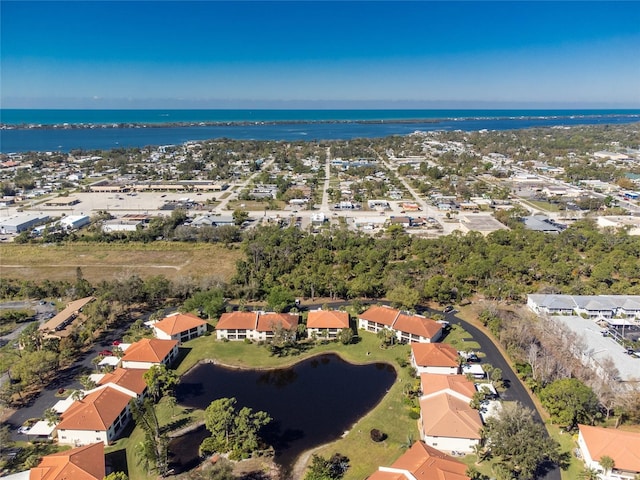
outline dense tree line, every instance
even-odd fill
[[[523,300],[526,293],[539,292],[579,294],[640,294],[640,238],[621,232],[600,232],[591,220],[582,220],[558,235],[548,235],[527,230],[515,222],[514,229],[497,231],[486,236],[473,232],[463,235],[457,233],[434,239],[415,238],[396,231],[391,234],[373,237],[337,227],[314,236],[292,228],[263,227],[247,232],[242,246],[246,257],[237,263],[237,274],[230,287],[232,295],[261,300],[276,286],[286,287],[297,296],[338,298],[383,297],[401,285],[420,294],[420,301],[434,300],[443,303],[466,298],[478,294],[497,300]]]

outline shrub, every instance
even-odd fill
[[[387,435],[381,431],[377,429],[372,429],[370,432],[371,439],[375,442],[380,442],[384,441],[387,437]]]

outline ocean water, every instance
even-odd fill
[[[284,141],[307,140],[346,140],[356,138],[379,138],[392,135],[406,135],[416,131],[455,130],[472,131],[483,130],[505,130],[538,127],[607,124],[624,124],[640,122],[640,110],[11,110],[0,110],[0,152],[91,150],[176,144],[219,138]]]

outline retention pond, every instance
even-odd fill
[[[214,400],[227,397],[235,397],[239,408],[246,407],[267,412],[274,420],[262,431],[262,436],[275,450],[275,460],[285,471],[289,471],[298,456],[305,451],[338,439],[381,400],[396,379],[396,372],[391,365],[384,363],[353,365],[333,354],[323,354],[306,360],[287,368],[264,370],[251,370],[230,368],[210,363],[199,364],[183,376],[177,388],[177,400],[182,406],[204,409]],[[173,462],[178,469],[191,468],[198,463],[198,447],[202,440],[208,436],[208,431],[202,427],[172,441],[170,448]]]

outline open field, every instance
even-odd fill
[[[201,278],[210,275],[217,275],[229,280],[235,272],[235,262],[241,257],[241,251],[237,248],[227,248],[220,245],[155,242],[151,244],[136,243],[118,244],[86,243],[76,243],[60,245],[38,245],[4,244],[0,245],[0,275],[5,278],[65,280],[76,280],[76,267],[81,267],[84,278],[93,283],[103,280],[109,280],[120,275],[136,274],[143,278],[156,275],[164,275],[170,278],[187,277]]]

